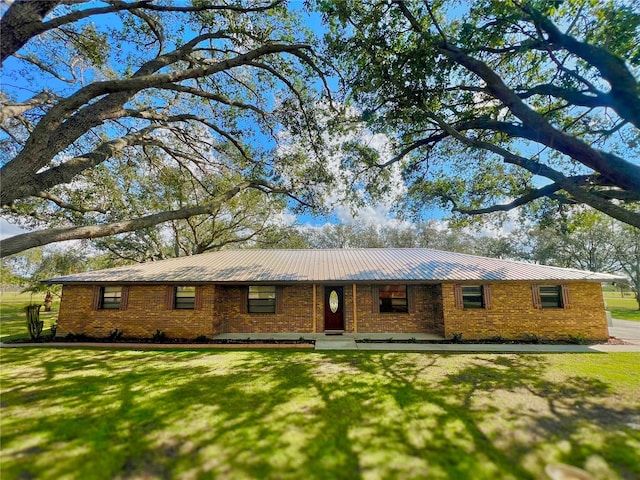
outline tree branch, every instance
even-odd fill
[[[428,116],[437,122],[439,126],[453,137],[465,144],[495,153],[503,158],[506,163],[517,165],[536,175],[540,175],[548,178],[571,195],[578,201],[586,204],[612,217],[640,228],[640,214],[625,209],[597,195],[592,194],[585,188],[577,185],[574,181],[548,166],[524,157],[515,154],[503,148],[491,143],[467,137],[456,130],[435,114],[429,112]]]
[[[162,12],[183,12],[222,11],[220,10],[233,11],[239,13],[262,12],[269,10],[282,4],[287,0],[276,0],[265,5],[252,7],[245,7],[238,5],[214,5],[203,3],[201,5],[187,6],[157,5],[145,0],[130,3],[114,0],[110,0],[111,6],[79,10],[69,14],[57,17],[47,22],[43,22],[44,17],[63,1],[59,0],[17,0],[10,7],[0,21],[0,67],[6,58],[15,53],[31,39],[47,31],[93,16],[124,11],[146,10]]]
[[[560,87],[550,84],[541,84],[517,93],[518,97],[525,99],[535,95],[546,96],[551,96],[565,100],[571,104],[593,108],[597,107],[608,108],[615,108],[615,104],[609,94],[600,93],[594,96],[586,95],[578,91]]]
[[[56,97],[51,93],[45,90],[44,90],[25,102],[13,104],[5,103],[0,109],[0,123],[3,123],[10,118],[15,118],[28,111],[49,103]]]
[[[199,89],[177,84],[159,85],[161,89],[166,90],[175,91],[203,98],[227,105],[249,110],[253,111],[262,116],[266,114],[263,110],[251,104],[246,103],[230,99],[224,96]]]
[[[563,199],[565,201],[570,203],[570,201],[567,197],[560,195],[554,195],[555,192],[563,188],[554,183],[532,191],[507,204],[501,204],[483,208],[473,209],[461,207],[458,207],[455,201],[449,197],[449,199],[454,205],[453,211],[465,214],[476,215],[497,212],[502,212],[509,211],[539,198],[546,197],[553,198],[557,200]]]
[[[0,67],[6,58],[17,51],[29,41],[33,37],[38,34],[38,25],[41,25],[43,18],[55,8],[60,2],[60,0],[40,0],[36,1],[28,0],[16,0],[5,13],[0,20]]]
[[[162,74],[153,74],[153,72],[179,60],[196,44],[208,38],[217,37],[219,34],[207,34],[197,37],[179,49],[148,62],[144,65],[130,78],[92,83],[54,106],[38,124],[30,136],[23,150],[0,170],[3,185],[0,203],[5,204],[19,198],[18,187],[33,180],[33,174],[44,166],[59,152],[68,146],[91,128],[100,124],[105,120],[122,114],[122,106],[135,95],[138,91],[192,78],[207,76],[243,65],[255,65],[254,61],[263,56],[275,53],[292,53],[309,47],[304,44],[288,44],[268,43],[253,50],[210,66],[183,70]],[[106,94],[105,97],[86,106],[70,117],[71,113],[92,99]]]
[[[227,202],[241,191],[254,186],[251,182],[244,182],[227,191],[215,200],[196,207],[189,207],[171,211],[158,213],[135,219],[117,222],[105,225],[98,225],[49,229],[17,235],[0,241],[0,259],[5,257],[32,248],[56,242],[71,240],[105,237],[150,227],[173,220],[187,218],[195,215],[206,214],[221,204]]]
[[[517,117],[523,122],[523,126],[534,131],[538,134],[538,141],[559,151],[590,168],[600,173],[623,189],[640,192],[640,167],[615,155],[605,153],[595,149],[578,139],[556,129],[539,113],[527,106],[502,80],[488,65],[466,54],[456,47],[450,45],[440,44],[439,50],[448,58],[463,66],[483,79],[487,85],[487,91],[500,101]]]
[[[144,143],[148,134],[154,130],[162,127],[158,125],[152,125],[133,133],[104,143],[93,151],[71,159],[57,166],[50,168],[27,179],[12,189],[13,197],[5,201],[6,179],[3,178],[3,191],[0,195],[2,205],[9,204],[17,199],[32,196],[37,196],[38,192],[48,190],[57,185],[68,183],[77,175],[87,169],[92,168],[107,160],[117,153],[131,146]]]
[[[96,212],[106,214],[107,212],[106,210],[98,207],[88,208],[76,206],[67,202],[63,200],[57,196],[47,192],[39,192],[33,196],[51,201],[57,205],[61,208],[74,211],[81,213]]]
[[[525,3],[521,8],[531,17],[534,23],[548,35],[550,43],[558,45],[594,66],[611,87],[610,95],[616,106],[615,110],[621,117],[633,124],[636,128],[640,128],[640,100],[638,82],[623,60],[602,47],[579,41],[569,35],[561,32],[553,22],[529,4]]]

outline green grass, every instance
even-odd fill
[[[55,479],[165,478],[278,479],[542,479],[545,463],[564,462],[587,470],[598,479],[640,478],[640,432],[640,364],[638,354],[577,354],[537,355],[490,354],[448,355],[363,352],[255,351],[152,351],[36,348],[0,349],[2,397],[0,469],[3,480],[22,478]]]
[[[31,304],[43,304],[45,293],[40,293],[36,294],[24,293],[2,292],[0,295],[0,340],[4,341],[21,338],[29,338],[24,308]],[[57,321],[59,306],[59,298],[54,296],[54,301],[51,312],[44,312],[44,306],[40,312],[40,319],[44,321],[44,326],[43,335],[49,334],[51,325]]]
[[[640,310],[638,310],[638,304],[634,295],[629,294],[622,298],[618,292],[606,292],[604,293],[607,310],[611,311],[613,318],[615,318],[627,320],[640,321]]]

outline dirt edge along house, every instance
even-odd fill
[[[613,275],[420,248],[402,249],[250,250],[227,250],[48,279],[46,283],[63,284],[63,292],[58,323],[59,336],[71,333],[102,337],[117,329],[128,337],[148,337],[159,330],[171,338],[211,337],[223,333],[430,333],[448,338],[461,335],[466,339],[501,338],[518,339],[529,336],[552,339],[563,339],[575,336],[589,340],[600,340],[608,337],[601,282],[621,280]]]

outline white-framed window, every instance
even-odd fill
[[[276,313],[276,286],[265,286],[261,285],[259,286],[249,286],[248,291],[248,313]]]
[[[563,308],[563,300],[562,289],[561,285],[539,285],[538,287],[540,299],[540,304],[542,308]]]
[[[454,287],[455,307],[459,309],[485,309],[487,310],[492,309],[492,301],[491,288],[489,284],[475,285],[465,285],[457,284]]]
[[[195,309],[196,293],[196,286],[178,286],[175,288],[174,309]]]
[[[463,308],[485,308],[483,289],[483,285],[463,285],[462,290]]]
[[[100,306],[101,309],[120,309],[121,305],[122,291],[122,287],[118,286],[105,286],[101,287]]]

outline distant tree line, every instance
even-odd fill
[[[382,225],[364,221],[355,221],[318,227],[285,226],[258,222],[256,229],[245,223],[233,229],[227,215],[218,232],[214,223],[203,223],[201,232],[195,228],[169,229],[156,235],[135,233],[115,243],[94,242],[91,248],[44,252],[40,248],[4,259],[2,265],[3,283],[7,278],[31,291],[41,290],[40,279],[88,270],[117,266],[135,262],[150,261],[231,248],[426,248],[594,271],[623,274],[629,279],[629,285],[640,301],[640,230],[612,219],[595,210],[580,208],[550,224],[541,223],[530,225],[521,223],[510,233],[479,236],[464,228],[435,221],[422,223],[394,222]]]

